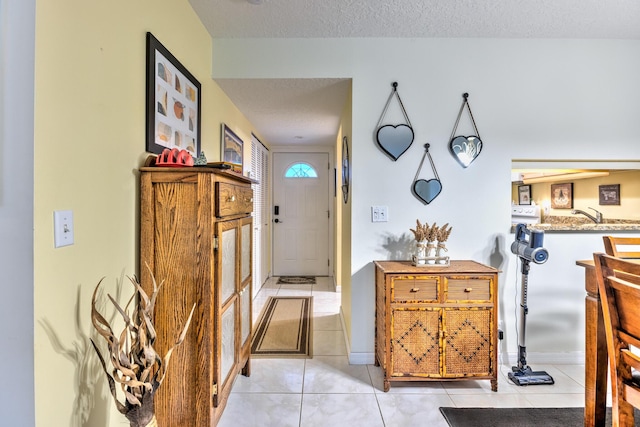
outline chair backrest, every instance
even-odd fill
[[[635,258],[640,259],[640,237],[625,237],[603,236],[606,255],[622,258],[628,258],[630,259]]]
[[[640,357],[632,351],[632,347],[640,348],[640,261],[623,259],[600,253],[594,253],[594,259],[599,293],[601,297],[612,383],[612,400],[613,406],[612,417],[614,426],[634,426],[634,420],[633,407],[640,408],[640,383],[634,380],[631,369],[640,370]]]

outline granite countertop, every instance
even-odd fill
[[[552,232],[556,231],[561,232],[611,232],[640,231],[640,220],[610,219],[605,218],[601,224],[597,224],[587,218],[576,217],[572,216],[550,216],[545,218],[543,223],[527,225],[527,228],[533,230],[540,230]],[[515,224],[512,223],[511,232],[515,232]]]

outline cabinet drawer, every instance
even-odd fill
[[[253,208],[253,190],[248,186],[240,186],[228,183],[218,182],[216,185],[216,217],[222,217],[232,215],[248,213],[252,212]]]
[[[446,278],[446,299],[448,302],[455,301],[480,301],[487,302],[491,301],[491,278],[475,278]]]
[[[400,301],[410,301],[433,302],[438,301],[438,278],[434,277],[404,277],[392,279],[391,290],[391,298],[393,302]]]

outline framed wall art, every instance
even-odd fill
[[[562,184],[551,184],[551,208],[558,209],[573,209],[573,183],[564,183]]]
[[[599,205],[620,205],[620,184],[614,184],[610,185],[599,185]]]
[[[147,36],[147,59],[146,118],[147,122],[146,137],[146,151],[159,154],[166,148],[176,148],[186,150],[196,158],[200,153],[201,123],[201,86],[196,78],[148,31]]]
[[[531,205],[531,185],[519,185],[518,188],[519,205]]]
[[[237,166],[240,171],[242,170],[243,160],[243,142],[226,124],[222,124],[221,151],[221,161]]]

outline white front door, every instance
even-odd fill
[[[328,153],[273,153],[273,209],[272,213],[273,223],[273,276],[296,275],[304,275],[325,276],[329,275],[329,159]]]

